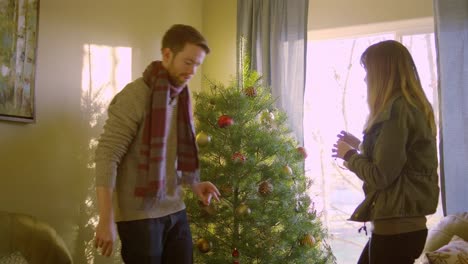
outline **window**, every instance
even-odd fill
[[[313,186],[310,190],[310,194],[314,201],[316,209],[322,212],[322,218],[328,229],[330,236],[329,241],[339,264],[356,263],[363,247],[369,238],[363,233],[358,233],[361,223],[346,221],[363,198],[362,183],[353,173],[341,168],[331,157],[332,146],[336,141],[336,135],[342,130],[348,131],[359,137],[362,133],[362,129],[368,112],[366,99],[365,72],[359,62],[362,52],[370,45],[384,40],[393,39],[402,42],[411,52],[417,66],[420,77],[428,99],[432,102],[436,117],[438,116],[437,89],[437,72],[436,68],[434,36],[433,32],[390,31],[386,30],[382,34],[375,31],[371,34],[335,39],[312,40],[308,42],[307,70],[306,87],[304,105],[304,143],[309,155],[305,165],[306,173],[314,182]],[[438,212],[428,219],[428,226],[435,224],[442,216],[442,211],[440,207]]]

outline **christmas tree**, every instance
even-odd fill
[[[287,117],[283,112],[275,108],[275,101],[269,88],[262,85],[261,76],[246,66],[240,78],[235,80],[228,86],[207,80],[208,89],[194,95],[197,136],[196,140],[199,147],[201,172],[202,178],[215,184],[220,190],[222,196],[220,202],[212,202],[210,206],[205,206],[189,193],[186,200],[194,243],[194,253],[195,263],[203,264],[238,263],[246,264],[259,263],[271,264],[280,263],[333,263],[335,259],[326,241],[326,233],[307,193],[312,183],[304,175],[303,163],[308,154],[293,138],[285,123]]]

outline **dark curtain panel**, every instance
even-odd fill
[[[288,123],[298,142],[303,145],[303,108],[305,81],[306,49],[307,41],[307,26],[308,0],[238,0],[238,39],[244,38],[246,42],[245,46],[245,53],[249,55],[252,68],[262,74],[266,85],[271,86],[273,95],[277,100],[277,107],[288,114]],[[238,53],[238,59],[242,61],[243,54]]]

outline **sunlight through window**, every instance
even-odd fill
[[[128,47],[114,47],[90,44],[86,44],[83,48],[82,89],[82,102],[83,108],[96,112],[91,112],[90,125],[94,127],[97,123],[96,114],[102,114],[110,101],[125,85],[131,81],[132,65],[132,49]]]

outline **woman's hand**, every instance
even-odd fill
[[[353,135],[352,134],[345,131],[341,131],[337,136],[338,138],[346,143],[352,147],[356,149],[358,149],[361,142],[358,138]]]
[[[356,149],[354,148],[343,140],[339,139],[336,144],[333,145],[332,152],[332,157],[344,159],[345,154],[350,150]]]

